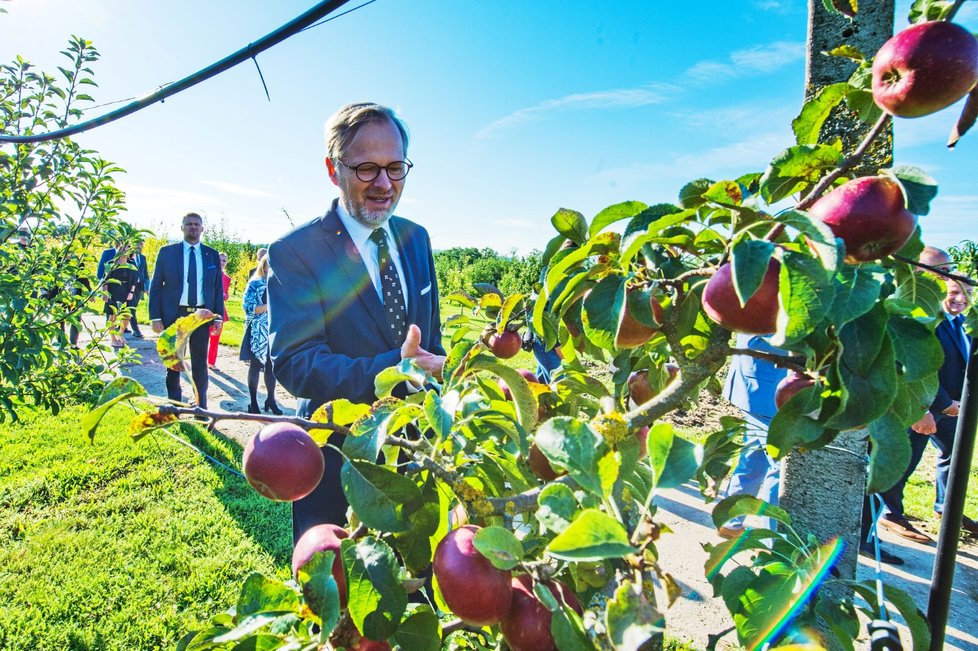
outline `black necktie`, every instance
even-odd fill
[[[383,229],[375,229],[369,238],[376,243],[378,251],[378,266],[380,274],[382,299],[387,310],[390,327],[397,341],[402,341],[406,330],[406,309],[399,276],[396,268],[391,259],[386,233]]]
[[[189,250],[189,260],[187,277],[188,289],[187,295],[188,297],[188,305],[195,308],[198,304],[197,287],[197,263],[195,246],[191,246]]]
[[[964,326],[964,315],[957,315],[954,319],[954,328],[955,332],[963,351],[970,352],[970,348],[968,338]]]

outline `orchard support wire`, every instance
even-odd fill
[[[326,0],[260,39],[217,62],[184,78],[102,116],[53,132],[24,136],[0,135],[0,143],[13,143],[17,144],[43,142],[71,136],[109,123],[138,111],[157,102],[161,102],[167,98],[221,73],[243,62],[254,58],[260,53],[313,25],[317,21],[346,4],[350,0]]]
[[[932,631],[931,651],[943,650],[951,595],[958,543],[978,423],[978,358],[978,346],[973,345],[966,369],[963,391],[954,442],[943,514],[938,539],[928,603],[927,617]]]

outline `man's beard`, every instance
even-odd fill
[[[385,224],[392,215],[396,204],[392,205],[391,210],[381,211],[375,211],[367,209],[363,204],[353,204],[353,202],[344,200],[344,206],[352,217],[359,223],[370,228],[377,228]]]

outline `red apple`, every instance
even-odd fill
[[[504,639],[513,651],[558,651],[551,633],[552,614],[534,594],[531,577],[526,574],[512,579],[512,602],[509,612],[500,624]],[[559,581],[553,580],[545,584],[557,600],[569,606],[579,614],[583,614],[583,609],[575,594],[565,585]]]
[[[658,328],[645,325],[634,318],[628,308],[628,294],[639,290],[630,288],[626,292],[626,304],[620,319],[615,339],[615,346],[620,349],[632,349],[645,344],[658,332]],[[650,297],[650,306],[653,318],[656,323],[661,324],[664,318],[664,312],[662,306],[654,297]]]
[[[292,558],[292,574],[294,579],[298,581],[298,570],[310,561],[316,552],[325,551],[335,552],[332,567],[332,574],[337,584],[341,606],[345,606],[347,602],[347,591],[345,574],[340,556],[340,548],[341,540],[349,537],[349,533],[345,529],[333,524],[321,524],[308,529],[300,538],[294,548]],[[306,594],[307,598],[311,598],[311,594]]]
[[[474,525],[466,525],[448,533],[439,543],[434,554],[433,571],[445,602],[454,614],[467,624],[480,627],[495,624],[508,613],[512,597],[511,572],[496,568],[475,548],[473,540],[480,528]]]
[[[361,637],[358,641],[355,646],[351,647],[349,651],[391,651],[392,648],[389,642],[385,641],[378,641],[363,637]]]
[[[488,338],[486,343],[497,358],[506,359],[514,357],[520,350],[522,345],[522,339],[520,335],[517,331],[505,330],[501,333],[492,333]]]
[[[785,378],[781,380],[777,386],[775,394],[775,404],[779,410],[790,398],[803,389],[815,385],[815,380],[808,376],[794,372],[790,372]]]
[[[273,423],[266,426],[247,442],[242,459],[243,471],[249,483],[264,496],[275,501],[293,501],[303,498],[313,491],[319,483],[324,473],[324,461],[321,450],[305,430],[291,423]]]
[[[629,399],[637,405],[644,404],[658,395],[659,391],[652,388],[649,378],[648,370],[643,369],[630,374],[627,382]],[[667,384],[671,383],[679,374],[679,366],[671,362],[664,365],[669,378]]]
[[[917,217],[906,209],[904,194],[898,182],[888,177],[875,176],[852,179],[819,198],[809,210],[810,214],[824,221],[838,238],[842,239],[846,248],[846,262],[853,264],[879,259],[896,252],[908,241],[916,228]]]
[[[557,472],[551,465],[545,455],[539,449],[535,444],[531,444],[529,451],[528,463],[532,471],[537,477],[543,481],[551,481],[562,475],[566,474],[566,471]]]
[[[721,265],[707,283],[703,293],[702,300],[704,311],[715,322],[730,331],[754,334],[769,334],[775,331],[779,305],[779,276],[781,264],[777,259],[771,257],[765,275],[761,284],[745,305],[741,306],[733,284],[732,265],[728,262]]]
[[[886,112],[899,117],[913,118],[931,114],[953,104],[969,92],[978,82],[978,40],[967,30],[958,25],[943,21],[917,23],[893,36],[877,51],[872,68],[872,90],[875,103]]]

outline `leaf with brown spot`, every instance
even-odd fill
[[[135,442],[152,431],[176,422],[179,420],[177,416],[172,414],[164,414],[158,412],[143,412],[136,417],[130,422],[127,433]]]
[[[157,348],[160,360],[169,369],[179,371],[190,371],[190,365],[187,353],[187,347],[190,336],[197,328],[214,320],[217,316],[209,310],[201,309],[189,315],[179,318],[161,333],[157,341]]]

